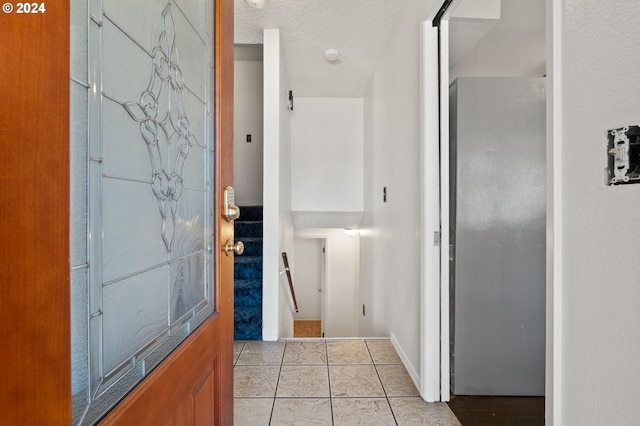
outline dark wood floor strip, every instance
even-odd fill
[[[482,396],[452,396],[449,406],[460,422],[463,426],[516,425],[522,425],[533,426],[544,425],[544,397],[504,397]]]

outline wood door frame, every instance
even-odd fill
[[[0,17],[3,36],[0,41],[5,78],[0,79],[0,144],[3,154],[3,166],[0,171],[3,205],[0,211],[0,273],[2,278],[0,318],[4,349],[0,353],[2,383],[0,398],[0,424],[41,425],[70,425],[71,420],[70,249],[70,158],[69,102],[70,80],[70,2],[46,3],[46,12],[30,15],[3,13]],[[216,134],[222,144],[217,153],[218,164],[233,165],[233,0],[216,0]],[[220,395],[220,406],[213,407],[216,416],[215,423],[224,425],[233,423],[233,383],[232,352],[226,351],[215,361],[220,375],[215,391]],[[216,279],[223,284],[216,295],[216,315],[231,331],[233,326],[233,281],[228,271],[217,270]],[[232,167],[216,168],[217,189],[233,183]],[[233,226],[217,218],[218,239],[233,238]],[[209,319],[185,343],[208,346],[213,343],[202,339]],[[153,382],[157,372],[171,368],[172,359],[182,351],[182,346],[164,362],[143,383]],[[222,204],[218,191],[217,208]],[[228,343],[233,347],[233,332]]]
[[[2,36],[0,40],[1,62],[5,77],[0,80],[0,146],[2,150],[3,165],[0,169],[3,202],[0,211],[0,233],[2,240],[0,251],[1,295],[0,323],[3,346],[0,357],[2,383],[0,398],[0,424],[41,425],[69,425],[71,421],[71,381],[69,219],[70,208],[69,167],[70,13],[69,2],[49,2],[45,13],[26,15],[4,12],[0,18]]]

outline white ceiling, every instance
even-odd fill
[[[235,0],[235,43],[244,45],[259,44],[263,43],[263,29],[279,29],[285,65],[290,85],[288,89],[294,91],[295,96],[306,97],[363,97],[377,60],[385,48],[403,0],[270,0],[263,9],[253,9],[246,5],[243,0]],[[324,51],[331,48],[340,51],[340,63],[332,64],[325,61]]]
[[[296,97],[363,97],[378,59],[386,46],[400,9],[405,0],[269,0],[263,9],[252,9],[242,0],[235,0],[235,44],[244,46],[236,50],[236,60],[262,60],[261,50],[254,47],[263,43],[263,29],[280,29],[283,56],[289,83],[287,90],[293,90]],[[544,69],[545,53],[545,0],[463,0],[458,6],[450,23],[450,63],[452,68],[462,59],[472,54],[482,55],[490,61],[506,60],[517,52],[528,52],[532,58],[528,68]],[[341,60],[338,65],[325,62],[324,51],[331,48],[339,50]],[[542,66],[533,66],[541,61]],[[435,0],[434,5],[443,1]]]

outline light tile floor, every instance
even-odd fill
[[[420,397],[418,392],[391,343],[388,339],[296,339],[276,342],[244,341],[235,341],[234,376],[235,426],[282,425],[423,425],[460,426],[459,422],[445,403],[425,403]]]

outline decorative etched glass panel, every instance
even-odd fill
[[[162,221],[158,211],[158,207],[148,183],[144,183],[113,178],[105,177],[103,181],[103,282],[108,283],[159,265],[167,261],[167,254],[161,236]]]
[[[186,315],[187,315],[202,302],[205,295],[205,287],[202,274],[204,263],[203,254],[200,253],[195,255],[186,257],[171,265],[171,294],[170,319],[171,325],[179,325]]]
[[[72,31],[72,45],[72,88],[72,165],[72,258],[81,265],[72,265],[73,363],[74,424],[93,424],[156,366],[213,311],[214,256],[210,248],[213,242],[213,81],[213,1],[141,0],[72,0],[73,25],[77,25],[81,14],[88,24],[83,32],[76,28]]]
[[[168,304],[166,291],[168,279],[168,267],[161,267],[123,280],[105,287],[103,291],[103,365],[105,372],[112,372],[122,364],[127,362],[163,334],[167,331]]]

